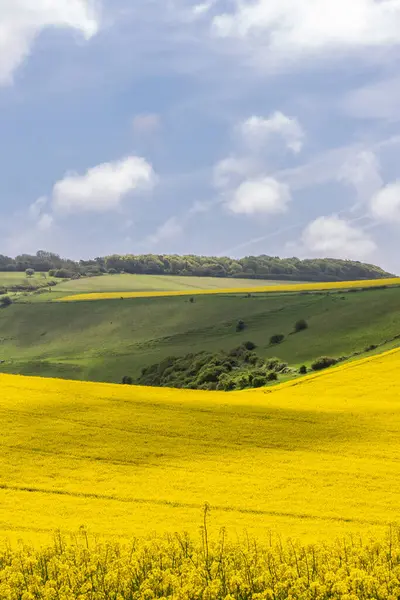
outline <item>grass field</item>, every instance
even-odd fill
[[[306,540],[327,539],[350,532],[379,533],[399,518],[400,488],[399,452],[400,390],[396,380],[400,367],[400,351],[395,351],[271,389],[228,394],[108,385],[0,375],[2,431],[0,463],[0,527],[3,535],[37,540],[57,528],[72,532],[85,524],[93,534],[127,536],[185,530],[197,534],[204,502],[211,504],[210,527],[214,532],[225,525],[232,536],[243,535],[245,529],[267,541],[270,530]]]
[[[60,287],[57,289],[58,293],[64,291],[70,284],[73,294],[60,297],[60,301],[91,301],[113,299],[125,299],[143,297],[197,295],[243,293],[274,293],[348,289],[381,287],[386,286],[400,286],[400,278],[363,281],[311,283],[298,283],[294,282],[286,284],[279,282],[263,282],[252,280],[239,280],[219,279],[219,285],[215,285],[215,278],[209,278],[203,283],[203,278],[171,278],[169,290],[165,283],[163,289],[157,289],[157,283],[154,279],[164,279],[160,277],[151,279],[151,283],[155,288],[139,290],[140,283],[135,291],[124,291],[123,284],[114,290],[89,292],[89,286],[84,283],[81,285],[86,288],[81,293],[77,292],[78,288],[75,282],[64,284],[64,288]],[[187,279],[195,280],[196,285],[186,283]],[[110,285],[114,282],[110,281]]]
[[[15,272],[0,272],[0,288],[11,288],[15,286],[21,286],[34,288],[44,287],[50,281],[56,281],[55,279],[48,276],[44,277],[41,273],[36,273],[31,277],[27,277],[25,273]]]
[[[264,357],[277,356],[293,365],[308,364],[317,357],[325,354],[337,357],[363,351],[368,345],[384,343],[400,333],[400,288],[371,290],[363,292],[306,295],[296,294],[240,296],[197,296],[193,305],[186,297],[142,298],[120,301],[54,303],[16,303],[6,309],[0,310],[0,362],[0,371],[33,375],[40,375],[99,381],[120,382],[125,375],[138,376],[142,368],[172,355],[179,356],[191,352],[229,350],[250,339],[258,345],[257,352]],[[291,336],[296,321],[305,318],[309,324],[309,330]],[[269,345],[270,336],[280,332],[287,336],[285,341],[276,348]],[[241,318],[247,326],[242,333],[236,333],[236,324]]]
[[[19,301],[28,302],[46,302],[68,296],[76,296],[84,294],[117,294],[119,298],[121,294],[167,292],[193,292],[201,290],[216,290],[230,287],[235,289],[243,287],[252,288],[261,285],[265,286],[274,285],[279,282],[271,281],[207,277],[197,277],[142,275],[120,274],[118,275],[107,275],[92,277],[85,277],[80,279],[65,281],[58,280],[58,285],[50,290],[48,294],[32,295],[21,297]]]
[[[192,277],[160,275],[139,275],[123,274],[121,275],[105,275],[98,277],[83,278],[79,280],[74,280],[60,284],[59,291],[76,294],[95,292],[114,292],[169,291],[200,290],[204,289],[208,290],[226,288],[256,287],[260,285],[260,280],[210,277]],[[277,281],[261,281],[264,286],[277,284]]]

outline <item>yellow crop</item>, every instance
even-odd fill
[[[202,542],[194,543],[190,537],[184,535],[133,542],[124,546],[115,542],[95,542],[82,531],[71,543],[66,543],[62,536],[56,536],[53,544],[36,551],[28,546],[13,550],[7,547],[0,551],[0,599],[6,600],[151,600],[155,598],[177,600],[321,600],[333,599],[352,600],[397,600],[400,596],[400,536],[397,530],[389,531],[385,538],[377,540],[346,539],[327,545],[303,546],[297,543],[272,543],[264,546],[250,539],[244,544],[231,543],[222,532],[219,540],[213,543],[206,537],[207,529],[203,528]]]
[[[70,533],[85,524],[93,534],[128,536],[184,530],[197,531],[203,503],[212,505],[211,528],[226,526],[233,536],[243,534],[244,529],[264,540],[271,531],[308,540],[324,539],[363,529],[378,534],[399,518],[400,494],[400,353],[399,349],[273,388],[234,393],[173,390],[0,375],[0,410],[2,427],[0,463],[0,527],[3,535],[35,541],[59,528]]]
[[[244,288],[235,288],[203,290],[163,291],[119,292],[108,292],[88,293],[71,295],[57,299],[58,302],[73,301],[87,301],[107,299],[120,299],[154,297],[203,295],[253,293],[277,293],[307,291],[330,290],[352,289],[370,287],[391,286],[400,285],[400,278],[393,278],[391,279],[383,279],[363,281],[336,282],[301,284],[287,284],[281,285],[259,286]]]

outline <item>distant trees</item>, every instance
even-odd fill
[[[127,385],[132,385],[133,383],[133,378],[130,376],[124,376],[122,379],[122,384]]]
[[[228,257],[210,257],[190,255],[179,256],[175,255],[114,255],[86,260],[74,261],[63,258],[56,254],[40,250],[34,255],[23,254],[13,258],[0,254],[0,271],[14,271],[23,272],[30,268],[38,272],[44,272],[64,270],[70,274],[87,274],[118,273],[195,276],[230,277],[256,279],[272,279],[286,281],[298,280],[307,281],[333,281],[373,279],[391,276],[378,267],[354,261],[331,259],[311,259],[301,260],[295,257],[283,259],[266,255],[245,257],[239,260]]]

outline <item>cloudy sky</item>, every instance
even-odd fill
[[[251,254],[309,257],[342,257],[374,262],[400,274],[400,229],[400,0],[212,0],[201,3],[189,0],[0,0],[0,253],[14,254],[46,249],[76,258],[116,253],[187,253],[241,256]]]

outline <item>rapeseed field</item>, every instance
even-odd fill
[[[91,534],[125,538],[185,530],[196,535],[205,502],[211,506],[210,527],[214,532],[225,526],[232,537],[255,536],[260,540],[268,540],[272,532],[306,541],[326,540],[361,531],[379,535],[399,519],[400,491],[400,389],[397,382],[400,365],[400,351],[397,350],[273,388],[234,393],[176,390],[87,383],[6,375],[0,375],[2,429],[0,463],[0,537],[39,542],[58,529],[70,534],[85,525]]]
[[[4,600],[112,600],[150,600],[154,598],[188,600],[200,599],[215,600],[325,600],[329,598],[348,600],[397,600],[400,595],[400,536],[398,530],[389,530],[384,538],[374,540],[350,538],[326,545],[317,544],[305,546],[295,542],[279,543],[275,540],[264,546],[249,538],[246,544],[232,543],[223,531],[216,541],[209,540],[206,522],[199,541],[194,542],[189,536],[179,535],[142,541],[135,540],[129,544],[119,544],[114,541],[100,542],[93,540],[83,530],[71,543],[56,535],[53,544],[38,550],[26,546],[14,551],[8,547],[0,551],[0,597]]]
[[[179,296],[188,296],[216,294],[264,293],[274,293],[327,290],[336,290],[379,287],[400,285],[400,278],[393,278],[391,279],[379,279],[364,281],[332,282],[304,284],[306,283],[262,286],[254,286],[241,288],[211,289],[203,290],[199,289],[171,291],[150,291],[128,292],[103,292],[68,295],[54,300],[59,302],[80,301],[89,301],[107,299],[120,299],[152,297]]]

